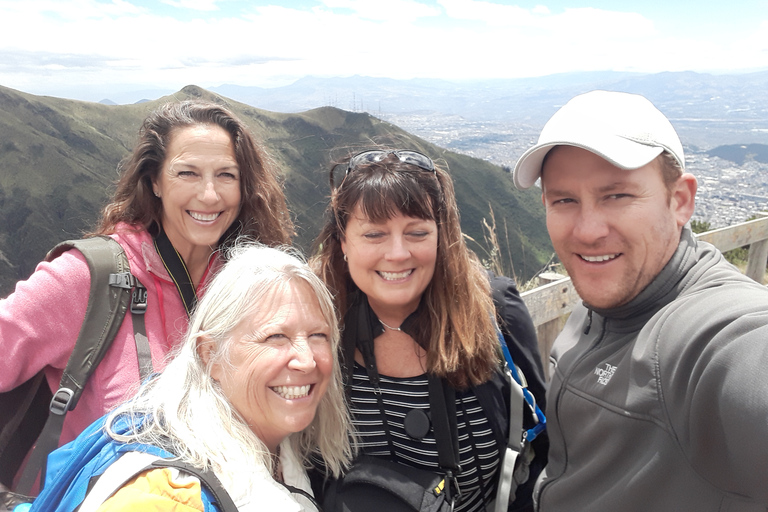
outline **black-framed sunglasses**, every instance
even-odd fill
[[[401,162],[416,166],[428,172],[435,172],[435,166],[432,160],[427,156],[419,152],[411,150],[369,150],[354,155],[349,161],[345,175],[347,175],[359,167],[367,165],[381,161],[389,155],[394,154]]]

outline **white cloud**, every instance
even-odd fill
[[[218,4],[220,0],[162,0],[160,2],[174,7],[199,11],[215,11],[219,10]]]
[[[247,2],[224,2],[220,0],[164,0],[168,3],[195,10],[220,8],[216,16],[200,16],[189,22],[175,19],[121,0],[34,0],[18,1],[0,0],[0,84],[33,92],[60,84],[124,83],[147,84],[175,89],[193,83],[206,87],[228,83],[269,86],[282,85],[305,75],[334,76],[362,75],[397,78],[506,78],[582,70],[624,70],[641,71],[726,69],[768,66],[768,21],[757,31],[729,37],[704,32],[700,39],[661,33],[651,18],[636,13],[587,8],[561,10],[541,5],[529,9],[482,0],[393,0],[385,4],[378,0],[319,0],[313,7],[296,8],[274,5],[249,7]],[[231,12],[234,4],[241,12]]]
[[[438,2],[445,10],[447,15],[452,18],[459,20],[466,20],[481,21],[486,24],[492,26],[507,26],[536,24],[534,13],[526,9],[512,5],[503,5],[487,1],[477,0],[438,0]]]
[[[106,2],[95,0],[26,0],[22,1],[14,0],[0,0],[0,12],[4,27],[11,28],[12,23],[17,22],[28,28],[32,26],[30,22],[35,20],[26,17],[39,18],[47,18],[61,22],[76,21],[87,19],[101,19],[109,17],[122,16],[143,13],[144,9],[125,0],[113,0]]]
[[[547,19],[548,24],[551,24],[551,30],[565,34],[575,34],[581,37],[606,40],[623,39],[641,36],[650,37],[654,35],[655,31],[653,22],[640,14],[628,12],[607,11],[593,8],[580,8],[576,9],[567,9],[561,14],[550,15]]]
[[[385,3],[380,0],[321,0],[323,4],[328,8],[333,9],[345,8],[353,11],[355,15],[367,20],[412,22],[421,18],[436,16],[441,13],[440,9],[433,6],[412,0],[387,0]]]

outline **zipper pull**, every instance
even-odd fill
[[[588,335],[590,331],[592,322],[592,316],[593,310],[589,308],[588,313],[588,320],[587,324],[583,333],[584,335]]]

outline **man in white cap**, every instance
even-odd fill
[[[697,181],[684,171],[683,147],[669,120],[644,97],[625,93],[595,91],[573,98],[549,119],[537,142],[517,163],[513,175],[517,188],[529,188],[540,178],[550,238],[584,303],[576,307],[554,345],[547,413],[550,442],[549,463],[536,485],[535,498],[540,512],[575,511],[767,511],[768,501],[768,289],[737,272],[712,245],[696,241],[688,223],[693,212]]]

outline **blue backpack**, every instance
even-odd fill
[[[107,498],[125,483],[146,470],[158,467],[174,467],[197,476],[201,482],[203,503],[205,512],[237,512],[236,506],[213,473],[203,471],[173,459],[174,455],[156,446],[115,441],[104,430],[106,415],[90,425],[79,437],[49,454],[45,487],[29,506],[20,504],[13,510],[20,512],[26,508],[30,512],[72,512],[79,508],[90,493],[99,487],[98,480],[116,461],[129,452],[137,452],[156,457],[144,457],[145,463],[131,466],[123,464],[116,476],[114,469],[105,490],[103,484],[99,492]],[[112,426],[115,433],[126,433],[131,427],[129,420],[119,417]],[[95,476],[97,485],[92,485]]]

